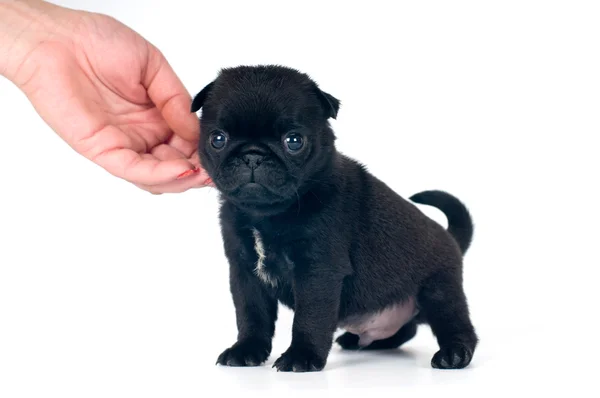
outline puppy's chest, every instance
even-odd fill
[[[295,265],[292,259],[291,241],[290,243],[283,234],[267,234],[261,233],[257,228],[252,228],[253,245],[253,249],[256,255],[256,262],[252,265],[254,274],[265,284],[273,288],[278,288],[290,283]]]

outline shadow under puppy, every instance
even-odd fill
[[[216,79],[200,91],[193,100],[192,112],[202,109],[199,152],[202,163],[221,195],[220,219],[225,252],[230,265],[230,287],[236,312],[238,341],[219,356],[217,363],[230,366],[255,366],[263,364],[271,354],[279,301],[294,311],[291,345],[272,365],[280,371],[318,371],[325,367],[337,327],[347,331],[335,341],[345,349],[379,349],[396,348],[413,338],[420,323],[429,323],[441,349],[430,360],[434,368],[454,369],[466,367],[471,361],[478,339],[471,321],[462,282],[462,258],[471,241],[473,228],[469,213],[463,204],[450,194],[439,191],[422,192],[411,197],[413,202],[435,206],[446,214],[449,226],[446,230],[371,174],[360,164],[337,151],[334,143],[335,137],[328,120],[337,116],[340,101],[319,88],[307,75],[286,67],[266,65],[223,69]]]

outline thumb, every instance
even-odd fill
[[[157,107],[170,128],[175,134],[188,141],[193,142],[197,142],[199,138],[199,123],[195,114],[190,111],[191,107],[191,97],[184,86],[160,51],[153,46],[149,44],[150,51],[146,73],[142,78],[142,84],[146,89],[150,98]]]

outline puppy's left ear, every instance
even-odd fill
[[[191,112],[196,112],[201,109],[209,93],[212,89],[214,85],[214,81],[204,87],[193,99],[191,107]]]
[[[336,98],[329,94],[317,88],[318,94],[326,114],[327,118],[331,118],[336,119],[339,109],[340,105],[340,101]]]

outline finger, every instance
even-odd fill
[[[176,135],[172,135],[168,142],[169,145],[175,148],[188,157],[192,156],[192,155],[198,151],[197,144],[186,140]]]
[[[186,159],[160,160],[152,156],[143,156],[129,149],[117,148],[100,154],[93,160],[99,165],[112,174],[135,184],[150,185],[156,185],[163,184],[177,180],[177,177],[196,168]]]
[[[192,187],[196,187],[203,186],[207,184],[212,184],[212,180],[210,180],[207,173],[203,169],[199,161],[200,160],[196,153],[191,157],[186,159],[195,167],[194,173],[201,173],[197,178],[190,180],[186,178],[185,174],[178,179],[185,179],[191,183]],[[156,147],[152,150],[152,154],[146,154],[142,156],[152,157],[161,160],[169,160],[187,158],[183,154],[171,146],[163,144]],[[180,186],[183,186],[184,190],[189,188],[184,187],[187,184],[180,184],[178,181],[173,183],[174,190],[179,192]],[[195,176],[191,171],[186,173],[188,173],[190,178]],[[163,183],[158,185],[164,185]],[[168,186],[166,189],[170,189]]]
[[[141,159],[150,160],[159,160],[156,156],[150,153],[144,153],[140,155],[143,158]]]
[[[159,185],[150,185],[136,184],[139,188],[156,195],[167,193],[181,193],[194,188],[214,187],[214,184],[207,174],[201,170],[200,171],[183,179]]]
[[[188,159],[190,162],[191,163],[198,168],[203,168],[198,153],[195,153],[190,157]]]
[[[169,145],[162,144],[153,148],[151,152],[153,156],[160,160],[172,160],[177,159],[188,158],[175,148]]]
[[[150,45],[150,51],[148,63],[148,67],[142,82],[147,91],[150,98],[160,111],[167,123],[174,133],[186,140],[192,142],[197,142],[199,135],[199,123],[195,114],[191,112],[191,97],[180,80],[177,76],[168,62],[157,48]]]
[[[175,159],[186,158],[195,168],[204,173],[203,166],[201,165],[199,157],[197,153],[192,154],[192,156],[188,157],[183,154],[176,149],[169,145],[164,144],[158,146],[153,149],[151,155],[160,160],[171,160]]]
[[[101,154],[114,148],[128,148],[135,152],[141,153],[147,151],[147,144],[136,134],[127,134],[118,127],[111,125],[106,125],[87,137],[76,141],[74,145],[75,149],[86,157],[94,161]]]

